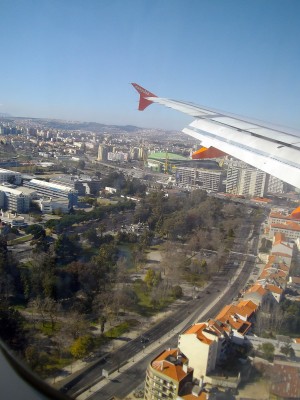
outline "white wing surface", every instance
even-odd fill
[[[195,119],[188,127],[183,129],[183,133],[187,134],[201,141],[201,145],[205,147],[214,147],[261,170],[262,170],[300,189],[300,133],[291,133],[285,128],[270,128],[264,123],[248,121],[245,117],[235,116],[185,102],[158,97],[135,83],[133,85],[140,95],[139,110],[142,110],[152,103],[158,103],[170,108],[177,110],[194,117]]]

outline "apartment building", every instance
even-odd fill
[[[227,170],[226,187],[226,193],[229,193],[237,195],[250,196],[254,196],[263,197],[266,191],[267,185],[267,174],[260,170],[254,168],[242,162],[238,161],[229,161]]]
[[[107,146],[103,144],[100,144],[98,148],[98,161],[107,161],[108,153],[110,150],[111,152],[111,146]]]
[[[271,252],[271,254],[269,258],[273,256],[276,256],[278,261],[282,261],[290,268],[292,261],[292,259],[295,253],[295,247],[296,249],[295,243],[287,241],[284,234],[278,232],[274,234],[272,247]]]
[[[295,222],[289,222],[285,223],[281,223],[283,224],[278,223],[274,223],[270,225],[269,232],[269,237],[272,238],[277,233],[281,233],[285,235],[288,239],[296,241],[295,240],[299,238],[300,238],[300,224],[299,224]]]
[[[244,341],[245,336],[249,331],[251,329],[252,323],[249,321],[254,314],[257,309],[257,305],[250,300],[246,301],[248,300],[239,302],[237,305],[232,304],[225,306],[215,318],[217,320],[221,322],[230,326],[232,334],[231,338],[233,342],[240,344]]]
[[[261,284],[257,282],[252,286],[245,292],[243,296],[245,300],[250,300],[256,304],[257,305],[261,305],[266,302],[274,300],[278,303],[281,301],[283,294],[283,289],[273,284],[265,283]]]
[[[268,261],[257,280],[258,284],[267,284],[267,283],[275,285],[282,289],[285,289],[289,272],[289,268],[283,260],[279,257],[274,255],[270,255]]]
[[[183,393],[185,385],[193,381],[193,369],[189,367],[187,358],[183,355],[179,349],[168,349],[159,354],[149,365],[146,373],[145,388],[145,393],[144,400],[152,400],[171,399],[175,400]]]
[[[290,213],[291,214],[275,211],[271,211],[268,221],[269,224],[284,224],[292,222],[296,224],[300,225],[300,206],[299,206]]]
[[[285,182],[284,182],[278,178],[271,175],[269,175],[269,178],[267,184],[267,190],[266,188],[267,193],[274,194],[287,193],[291,188],[291,186]]]
[[[268,222],[270,226],[266,230],[267,233],[269,233],[269,237],[272,238],[276,236],[274,235],[280,234],[284,235],[288,241],[296,241],[300,236],[300,207],[295,208],[290,214],[278,211],[272,211],[269,216]]]
[[[35,192],[23,187],[17,187],[10,185],[0,185],[0,209],[14,211],[18,213],[26,213],[29,211],[31,195]]]
[[[191,186],[205,190],[211,192],[219,192],[221,183],[222,171],[220,170],[214,170],[195,168],[184,167],[176,166],[176,183],[182,185]]]
[[[203,376],[205,381],[207,375],[215,369],[218,362],[221,360],[226,358],[231,332],[230,327],[223,323],[212,319],[205,322],[194,324],[178,337],[178,347],[189,360],[188,364],[194,371],[194,378],[201,380]]]
[[[0,167],[0,183],[1,185],[6,182],[8,182],[17,185],[21,185],[22,181],[22,176],[19,172],[7,170],[8,169],[1,169]]]

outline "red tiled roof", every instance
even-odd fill
[[[205,336],[203,332],[204,329],[208,327],[207,326],[206,323],[198,323],[200,324],[195,324],[193,325],[184,332],[183,334],[196,334],[197,338],[202,342],[206,344],[210,345],[213,341]]]
[[[183,369],[182,364],[176,364],[172,362],[167,359],[168,357],[173,356],[176,360],[179,354],[179,349],[171,349],[163,352],[156,358],[151,362],[151,366],[163,374],[178,382],[185,378],[193,370],[189,367],[186,373]],[[188,361],[185,357],[183,361]]]
[[[256,311],[258,307],[255,303],[250,300],[241,300],[237,305],[237,307],[245,307],[245,308],[250,310],[251,312],[252,310],[252,313]]]
[[[252,201],[259,202],[268,203],[272,203],[272,200],[267,198],[257,197],[255,197],[250,200]]]
[[[294,222],[288,222],[284,224],[277,223],[271,224],[271,227],[274,228],[289,230],[296,231],[300,231],[300,225]]]
[[[295,399],[300,400],[300,378],[299,380],[300,372],[300,368],[299,364],[292,365],[288,365],[284,364],[275,363],[271,368],[271,378],[270,393],[275,395],[281,398]]]
[[[271,292],[279,294],[282,294],[283,292],[283,290],[277,286],[270,284],[268,284],[264,287]]]
[[[262,296],[266,294],[266,290],[262,287],[263,286],[259,284],[255,284],[249,288],[246,292],[247,293],[257,293],[261,295]]]

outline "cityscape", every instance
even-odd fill
[[[300,103],[299,0],[63,0],[2,0],[0,32],[2,59],[0,68],[0,399],[153,400],[300,400]]]
[[[9,344],[21,354],[24,361],[51,385],[74,398],[142,397],[146,399],[175,398],[201,399],[244,398],[259,377],[261,396],[297,398],[299,391],[298,380],[300,346],[299,329],[300,267],[298,253],[300,246],[299,191],[279,179],[225,154],[193,159],[200,145],[176,132],[65,121],[1,117],[1,146],[0,185],[2,256],[7,264],[2,266],[2,298],[9,307],[5,318],[15,321],[16,327],[10,331]],[[278,369],[290,379],[289,385],[278,382]],[[135,375],[134,381],[129,374],[132,369]],[[23,343],[18,338],[22,331]]]

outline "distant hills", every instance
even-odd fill
[[[22,121],[26,120],[30,121],[35,125],[39,125],[44,128],[62,130],[69,130],[74,131],[78,130],[87,131],[97,132],[101,133],[106,132],[115,132],[124,131],[129,133],[133,133],[141,130],[142,128],[130,125],[108,125],[95,122],[70,121],[64,120],[42,118],[20,117],[15,117],[5,113],[0,113],[0,118],[17,121],[23,120]]]

